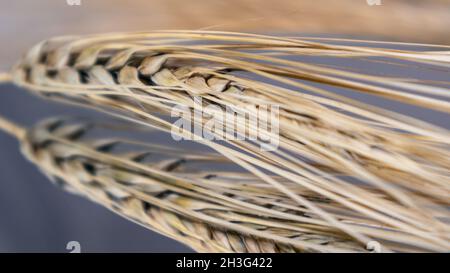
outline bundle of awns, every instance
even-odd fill
[[[114,117],[106,121],[66,118],[50,118],[27,130],[1,118],[0,127],[20,139],[23,153],[57,184],[66,189],[86,197],[141,225],[177,240],[200,252],[450,252],[450,114],[449,47],[445,46],[302,37],[283,37],[236,33],[197,31],[157,31],[146,33],[124,33],[104,35],[57,37],[35,45],[10,72],[2,75],[2,82],[12,82],[45,98],[93,109]],[[166,136],[166,142],[157,145],[154,140],[155,129]],[[136,137],[148,131],[147,138]]]

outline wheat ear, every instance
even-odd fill
[[[86,137],[97,126],[91,122],[74,121],[69,119],[53,118],[44,121],[28,131],[21,139],[22,150],[26,157],[37,165],[53,182],[69,191],[86,197],[137,223],[181,242],[198,251],[207,252],[286,252],[309,251],[365,251],[352,242],[341,238],[331,229],[314,224],[314,219],[308,224],[294,223],[288,216],[301,218],[309,213],[295,208],[280,196],[275,195],[257,179],[244,173],[215,173],[189,169],[188,164],[215,161],[220,162],[227,160],[216,154],[195,154],[176,156],[181,151],[165,147],[144,144],[125,139],[111,138],[107,139]],[[133,149],[116,153],[112,150],[120,146],[132,145]],[[309,198],[317,198],[317,202],[330,205],[328,200],[322,200],[313,194]],[[215,193],[222,191],[234,198],[224,198]],[[152,155],[157,157],[155,162],[146,162]],[[169,157],[163,160],[158,159],[164,155]],[[272,210],[265,208],[271,203]],[[254,207],[245,203],[255,203]],[[239,193],[245,187],[245,193]],[[142,149],[152,147],[147,151]]]
[[[373,58],[388,59],[396,66],[408,66],[402,63],[406,61],[433,69],[441,69],[449,65],[450,58],[445,51],[409,50],[396,50],[371,46],[345,46],[302,39],[236,33],[160,31],[148,33],[131,33],[50,39],[34,47],[12,72],[13,82],[42,94],[73,103],[89,104],[98,109],[114,110],[115,114],[134,122],[170,131],[171,124],[153,115],[156,110],[169,115],[172,106],[182,105],[192,112],[196,105],[195,97],[202,97],[207,105],[223,107],[228,106],[244,110],[249,106],[272,104],[280,105],[280,148],[272,153],[260,152],[254,143],[226,140],[233,148],[202,139],[198,141],[213,148],[269,185],[298,205],[307,209],[338,233],[346,234],[362,245],[374,238],[373,229],[365,230],[361,226],[374,224],[381,228],[392,229],[411,236],[406,244],[439,250],[450,249],[448,219],[449,169],[449,133],[446,129],[342,96],[327,90],[329,86],[370,94],[420,107],[448,113],[450,109],[448,98],[447,82],[432,84],[425,80],[372,75],[352,71],[347,67],[335,68],[331,66],[290,60],[286,58],[313,56],[355,59]],[[345,221],[335,215],[330,207],[322,208],[304,198],[288,187],[289,183],[296,184],[299,189],[311,191],[344,207],[364,221]],[[217,111],[210,110],[204,113],[219,119]],[[265,136],[274,137],[273,133],[263,129]],[[359,184],[349,182],[349,178],[358,180]],[[261,128],[249,126],[252,132]],[[266,174],[276,174],[276,179]]]
[[[180,150],[121,138],[95,138],[89,135],[98,127],[97,123],[58,118],[54,118],[42,122],[24,134],[25,130],[15,125],[14,135],[21,139],[23,153],[43,171],[53,182],[69,191],[86,197],[141,225],[184,243],[197,251],[208,252],[282,252],[315,251],[327,252],[344,251],[365,251],[360,246],[319,219],[315,219],[307,209],[295,206],[288,198],[279,195],[255,176],[240,172],[222,172],[220,167],[215,171],[208,167],[204,170],[190,167],[191,164],[210,162],[231,163],[221,155],[188,151],[180,156]],[[426,244],[413,247],[407,245],[414,239],[395,230],[388,230],[376,225],[355,227],[364,230],[385,244],[386,250],[390,248],[396,251],[417,251],[433,247]],[[301,191],[291,184],[292,191],[306,197],[322,207],[332,207],[337,216],[348,222],[362,221],[356,216],[346,215],[346,209],[309,191]]]

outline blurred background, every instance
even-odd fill
[[[188,29],[223,30],[300,35],[331,36],[351,38],[449,44],[450,0],[302,0],[126,0],[18,0],[12,1],[0,0],[0,71],[7,71],[22,54],[34,44],[52,36],[60,35],[164,29]],[[33,166],[24,159],[18,150],[17,141],[0,132],[0,252],[68,252],[65,248],[69,241],[80,241],[82,252],[186,252],[190,250],[180,244],[134,224],[84,199],[64,192],[54,186]],[[60,114],[66,115],[79,114],[80,110],[38,99],[27,92],[10,85],[2,84],[0,88],[0,114],[25,125],[31,125],[42,118]],[[445,126],[446,121],[429,115],[428,120],[437,120]]]

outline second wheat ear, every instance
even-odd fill
[[[180,151],[169,147],[136,142],[130,139],[108,138],[94,138],[88,135],[100,127],[97,123],[69,119],[53,118],[41,122],[25,133],[15,132],[20,139],[23,153],[43,171],[54,183],[70,192],[84,196],[143,226],[179,241],[199,252],[244,252],[353,251],[365,251],[361,247],[345,239],[331,229],[319,225],[321,221],[305,218],[308,212],[301,209],[289,208],[289,200],[273,194],[273,190],[266,187],[263,182],[247,173],[215,171],[210,168],[201,169],[192,166],[214,162],[227,163],[226,159],[216,154],[190,152],[184,155],[179,155]],[[333,204],[305,191],[298,192],[326,206]],[[271,209],[266,208],[271,203]],[[297,216],[298,222],[293,221]]]
[[[226,139],[224,145],[204,139],[198,141],[216,150],[292,202],[292,206],[307,210],[325,226],[347,238],[347,242],[363,247],[374,238],[378,238],[395,251],[407,250],[408,246],[435,251],[450,249],[450,228],[447,224],[450,187],[450,136],[448,129],[341,95],[335,89],[378,96],[388,102],[405,103],[419,108],[441,111],[447,118],[450,111],[448,82],[429,79],[399,77],[359,71],[345,65],[306,61],[309,56],[330,60],[363,61],[371,64],[379,62],[391,68],[416,69],[439,71],[448,67],[450,60],[447,51],[430,46],[422,50],[390,49],[368,41],[366,46],[338,45],[304,39],[236,33],[179,31],[158,31],[146,33],[129,33],[57,38],[37,44],[11,72],[12,81],[49,98],[89,106],[139,124],[169,131],[172,124],[155,114],[170,114],[173,106],[184,106],[186,112],[192,112],[202,98],[202,104],[240,109],[271,103],[280,107],[279,134],[275,135],[266,128],[252,127],[236,122],[233,127],[261,132],[266,136],[279,138],[279,148],[269,153],[258,149],[258,143]],[[337,204],[332,206],[321,206],[296,192],[306,190]],[[214,110],[203,113],[219,120],[221,112]],[[340,205],[347,210],[344,215],[336,214],[334,208]],[[406,44],[384,43],[389,46],[408,47]],[[406,235],[395,238],[390,231]],[[181,135],[189,136],[190,132],[182,130]],[[345,219],[349,214],[357,218],[352,220]],[[223,135],[224,131],[215,131],[215,135]]]
[[[367,250],[315,216],[313,212],[305,208],[297,207],[287,196],[281,196],[254,175],[240,171],[221,171],[221,167],[232,163],[221,155],[213,153],[186,151],[165,146],[136,141],[130,138],[108,137],[99,137],[99,131],[111,135],[117,130],[105,124],[92,121],[63,118],[52,118],[43,121],[29,130],[25,130],[1,118],[0,127],[19,138],[24,155],[56,184],[68,191],[85,197],[143,226],[179,241],[199,252],[362,252]],[[366,221],[355,215],[346,215],[346,208],[333,201],[306,190],[302,190],[291,185],[292,191],[309,199],[321,208],[333,208],[335,216],[352,224],[353,228],[369,233],[378,241],[383,243],[383,250],[406,251],[425,250],[432,246],[413,236],[391,229],[385,229],[378,226],[361,226],[357,223]]]

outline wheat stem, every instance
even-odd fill
[[[25,136],[26,132],[26,130],[22,127],[11,121],[1,116],[0,117],[0,130],[1,130],[20,140]]]

